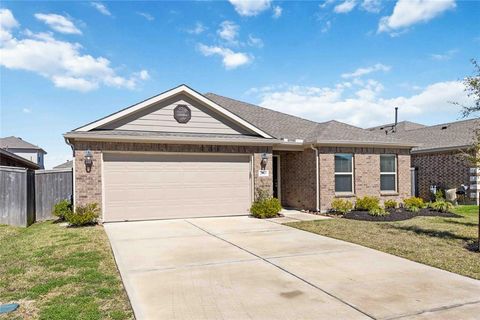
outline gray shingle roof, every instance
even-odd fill
[[[371,132],[364,129],[334,120],[322,123],[319,123],[316,128],[307,139],[310,141],[314,141],[319,143],[324,142],[329,142],[360,143],[383,144],[381,143],[390,144],[401,144],[403,141],[391,136],[382,136]]]
[[[397,123],[397,127],[396,130],[399,131],[404,131],[422,128],[427,126],[422,124],[409,121],[402,121]],[[393,123],[388,123],[390,124],[386,124],[374,127],[368,128],[367,130],[375,132],[379,132],[383,134],[385,134],[385,130],[390,128],[395,124]]]
[[[290,140],[299,139],[305,139],[316,127],[318,123],[308,120],[251,104],[211,93],[208,93],[204,96],[231,112],[257,127],[271,135],[279,139],[286,138]]]
[[[69,169],[73,168],[73,161],[71,160],[67,160],[67,161],[63,163],[53,167],[53,169]]]
[[[406,130],[397,130],[397,132],[389,134],[391,136],[397,137],[403,140],[418,142],[419,146],[413,149],[413,151],[426,151],[434,149],[440,149],[461,148],[472,144],[474,140],[476,130],[480,129],[480,118],[476,118],[472,119],[441,124],[430,126],[426,126],[414,129]]]
[[[319,123],[265,108],[218,95],[212,93],[208,93],[204,95],[214,102],[259,128],[280,140],[286,138],[290,140],[298,139],[302,139],[308,142],[327,143],[325,142],[366,143],[379,144],[383,143],[392,144],[401,144],[404,142],[394,137],[381,136],[364,129],[333,120],[327,122]]]
[[[22,138],[13,136],[8,136],[10,137],[0,138],[0,148],[5,149],[29,149],[40,150],[44,152],[45,152],[43,149],[24,140]]]

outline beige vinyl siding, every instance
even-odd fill
[[[139,131],[185,132],[190,133],[227,134],[251,134],[248,131],[229,121],[200,103],[184,95],[179,95],[150,107],[143,111],[102,127],[102,129],[132,130]],[[187,105],[191,111],[191,119],[187,124],[178,123],[173,116],[175,107],[180,104]]]
[[[103,157],[104,165],[103,169],[104,187],[104,221],[113,221],[157,219],[237,215],[247,214],[251,203],[251,167],[249,155],[210,155],[188,154],[113,154],[105,153]]]

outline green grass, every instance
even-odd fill
[[[67,228],[51,222],[36,223],[28,228],[22,228],[0,225],[0,303],[18,302],[22,306],[17,311],[0,317],[2,319],[90,319],[133,319],[133,314],[114,261],[106,234],[101,226],[77,228]]]
[[[478,228],[478,206],[457,206],[454,212],[461,215],[461,218],[426,217],[417,217],[406,221],[390,222],[372,222],[352,220],[337,218],[326,220],[309,221],[289,223],[288,225],[300,229],[330,237],[339,239],[358,244],[446,270],[477,279],[480,279],[480,253],[473,251],[476,243]]]

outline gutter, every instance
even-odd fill
[[[313,144],[310,147],[311,149],[315,151],[316,167],[316,212],[318,212],[320,211],[319,206],[319,158],[319,153],[318,148],[314,147]]]
[[[68,140],[73,138],[77,141],[104,141],[127,142],[152,143],[167,143],[190,144],[215,144],[238,145],[259,145],[263,146],[265,145],[269,146],[275,143],[279,142],[279,140],[273,139],[261,139],[237,138],[228,140],[228,139],[223,138],[184,137],[168,136],[136,136],[114,135],[79,134],[73,133],[67,133],[63,135],[67,144],[71,145]]]

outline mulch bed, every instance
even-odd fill
[[[346,219],[369,221],[398,221],[407,220],[415,217],[422,216],[430,216],[447,217],[458,218],[463,216],[452,213],[448,213],[435,211],[428,209],[423,209],[416,213],[411,212],[401,208],[397,209],[387,210],[391,213],[385,216],[373,216],[368,213],[368,211],[352,211],[342,216]]]

